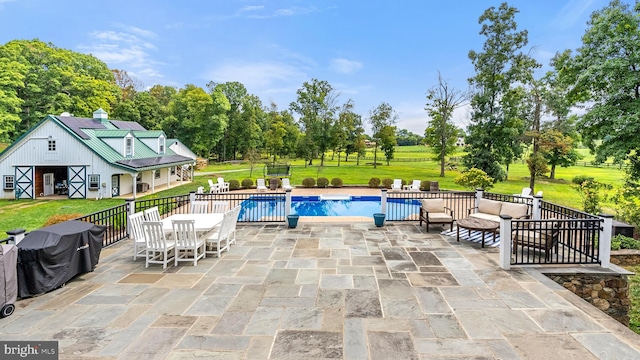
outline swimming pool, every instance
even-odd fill
[[[373,214],[381,212],[381,196],[374,196],[325,195],[321,196],[291,196],[291,213],[303,216],[352,216],[373,217]],[[257,221],[259,217],[284,218],[284,198],[255,197],[242,201],[242,209],[239,216],[241,221]],[[419,214],[420,200],[400,199],[393,199],[387,199],[387,220],[401,220],[413,214]]]

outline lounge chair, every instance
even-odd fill
[[[294,188],[290,185],[290,181],[289,178],[283,178],[282,181],[282,186],[283,190],[291,190]]]
[[[215,183],[210,179],[208,179],[208,183],[210,188],[210,193],[218,193],[219,191],[219,185]]]
[[[521,192],[520,194],[513,194],[513,196],[523,197],[528,198],[532,197],[531,196],[532,189],[528,187],[524,187]]]
[[[265,184],[265,180],[261,178],[256,180],[256,188],[259,192],[268,190]]]
[[[410,191],[421,191],[420,186],[421,188],[421,181],[419,180],[413,180],[412,184],[410,188]]]

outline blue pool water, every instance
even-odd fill
[[[334,200],[327,200],[317,196],[292,196],[292,214],[297,214],[301,216],[354,216],[373,217],[373,214],[381,212],[381,196],[352,196],[348,199]],[[243,201],[240,219],[247,221],[254,221],[264,217],[284,217],[284,198],[257,197]],[[419,214],[420,204],[418,200],[392,199],[387,199],[387,220],[401,220],[412,214]]]

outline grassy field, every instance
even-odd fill
[[[410,183],[414,178],[424,181],[438,181],[441,189],[464,190],[454,182],[463,166],[456,170],[447,170],[444,178],[439,177],[439,164],[434,161],[408,162],[391,162],[391,165],[380,165],[375,169],[365,161],[361,160],[360,165],[356,165],[355,157],[346,162],[342,161],[339,167],[336,157],[331,161],[331,154],[327,154],[324,167],[319,167],[319,159],[313,160],[314,166],[305,166],[305,162],[301,160],[290,161],[292,168],[291,184],[300,185],[305,177],[341,178],[346,186],[357,185],[366,187],[371,177],[386,178],[401,178]],[[6,230],[21,228],[32,230],[41,227],[49,217],[59,214],[87,214],[123,203],[121,199],[104,199],[99,201],[91,200],[22,200],[16,201],[0,200],[0,238],[6,237]],[[602,182],[616,186],[620,186],[623,173],[619,170],[576,166],[569,168],[557,168],[555,180],[543,178],[536,182],[536,191],[543,190],[545,200],[575,208],[581,208],[581,197],[571,184],[571,179],[578,175],[590,175]],[[263,176],[264,163],[257,164],[251,174],[249,164],[214,164],[198,171],[207,175],[197,176],[192,183],[177,187],[145,197],[161,197],[187,193],[202,185],[208,190],[207,179],[223,176],[227,181],[234,179],[240,181],[246,178],[251,178],[255,184],[256,179]],[[511,166],[508,180],[497,184],[489,191],[506,194],[520,193],[522,188],[529,185],[527,166],[520,162]],[[422,146],[400,147],[398,153],[409,158],[427,158],[433,156]],[[611,204],[603,203],[606,212],[612,213]]]

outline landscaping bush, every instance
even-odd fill
[[[371,178],[369,181],[369,188],[379,188],[380,186],[380,179],[378,178]]]
[[[581,185],[582,184],[586,181],[593,181],[595,180],[594,177],[586,175],[577,175],[579,176],[575,176],[572,180],[572,183],[577,185]]]
[[[487,190],[493,187],[494,182],[494,178],[487,175],[487,173],[482,170],[475,168],[471,168],[464,171],[454,180],[456,184],[472,189],[481,188]]]
[[[64,222],[69,220],[73,220],[83,216],[85,214],[77,213],[73,213],[69,214],[57,214],[50,217],[46,221],[43,226],[44,227]]]
[[[253,182],[252,179],[246,178],[242,180],[241,184],[243,188],[248,189],[252,187],[253,186]]]
[[[234,179],[229,181],[229,189],[232,190],[236,190],[240,189],[240,183],[239,181]]]
[[[632,238],[619,234],[612,237],[611,250],[630,249],[640,249],[640,242]]]
[[[271,182],[271,179],[276,179],[278,183],[278,187],[279,189],[282,185],[282,180],[280,178],[274,177],[272,177],[267,181],[266,186],[269,187]]]
[[[308,177],[310,178],[304,178],[302,181],[302,186],[305,188],[313,188],[315,185],[315,180],[316,179]]]
[[[333,178],[332,180],[331,178],[331,183],[332,187],[337,188],[341,188],[343,185],[343,180],[340,178]]]
[[[382,187],[389,189],[391,188],[393,183],[393,179],[387,178],[383,178],[382,181]]]
[[[329,182],[329,181],[327,178],[323,177],[319,177],[317,181],[317,186],[320,188],[325,188],[328,186]]]
[[[425,191],[429,191],[430,189],[430,180],[422,180],[420,186],[420,190]]]

